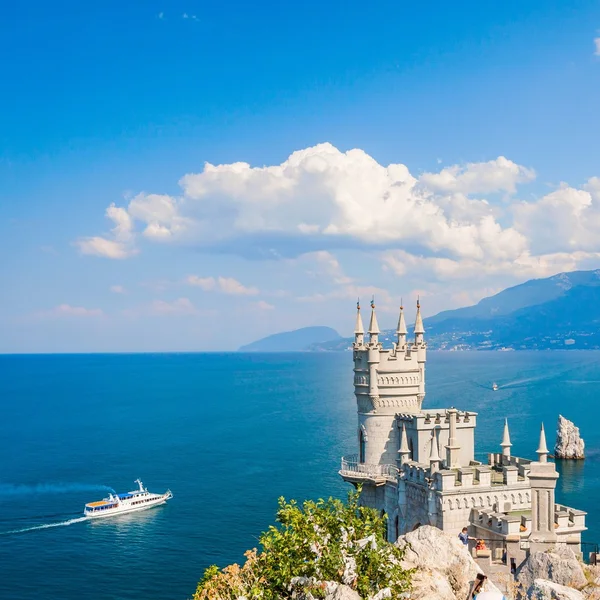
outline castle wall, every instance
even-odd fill
[[[373,485],[367,483],[363,484],[360,500],[361,505],[376,509],[379,513],[387,515],[387,523],[388,541],[392,542],[396,540],[399,534],[398,529],[398,495],[397,484],[388,481],[385,485]]]
[[[428,465],[431,448],[432,430],[436,431],[440,458],[445,461],[445,447],[448,443],[449,435],[449,425],[445,417],[445,408],[431,413],[422,412],[417,415],[402,415],[398,420],[397,424],[400,429],[403,423],[406,428],[407,438],[412,444],[413,451],[412,460],[423,464]],[[465,413],[459,413],[456,436],[460,447],[459,456],[461,466],[468,466],[474,458],[474,432],[476,425],[476,413],[469,412],[467,417]]]

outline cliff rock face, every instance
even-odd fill
[[[526,596],[531,600],[585,600],[584,594],[574,589],[549,581],[542,579],[535,579]]]
[[[557,437],[554,452],[556,458],[565,459],[584,459],[584,449],[585,445],[583,440],[580,436],[579,428],[574,425],[574,423],[559,415],[557,429]]]
[[[525,591],[531,589],[537,579],[548,580],[561,586],[567,586],[582,589],[588,582],[581,563],[570,548],[557,547],[547,552],[538,552],[531,554],[519,570],[517,574],[517,580]]]
[[[422,526],[416,530],[400,537],[396,545],[405,548],[405,554],[402,565],[406,569],[417,568],[412,580],[412,589],[410,593],[411,600],[462,600],[467,597],[472,583],[481,570],[464,547],[457,537],[444,534],[440,529],[430,526]],[[489,580],[485,585],[486,591],[499,591]]]

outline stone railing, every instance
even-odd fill
[[[390,464],[372,464],[359,462],[357,454],[341,458],[341,464],[340,475],[354,479],[377,480],[383,480],[397,481],[398,468]]]

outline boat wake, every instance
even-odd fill
[[[0,484],[0,496],[26,495],[33,494],[62,494],[70,492],[97,491],[102,490],[114,493],[114,490],[108,486],[97,484],[65,483],[41,483],[36,485],[16,484]]]
[[[47,529],[50,528],[67,526],[89,520],[84,516],[53,523],[49,523],[33,526],[12,530],[8,531],[0,532],[0,536],[3,535],[21,534],[37,530]]]

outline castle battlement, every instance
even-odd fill
[[[508,424],[505,420],[499,452],[488,453],[487,465],[475,459],[474,437],[478,414],[468,410],[424,408],[426,349],[423,324],[418,301],[414,331],[414,342],[408,342],[404,313],[401,305],[395,342],[387,350],[380,341],[375,305],[372,301],[367,340],[358,304],[353,348],[354,384],[358,417],[358,454],[342,459],[341,477],[355,485],[362,484],[361,502],[388,514],[388,537],[392,542],[400,535],[424,524],[434,525],[451,533],[457,533],[467,525],[470,535],[512,544],[510,552],[515,555],[526,548],[539,549],[558,542],[567,543],[578,549],[585,526],[585,512],[555,503],[554,494],[558,474],[553,463],[549,462],[544,430],[542,425],[536,460],[513,456]]]

